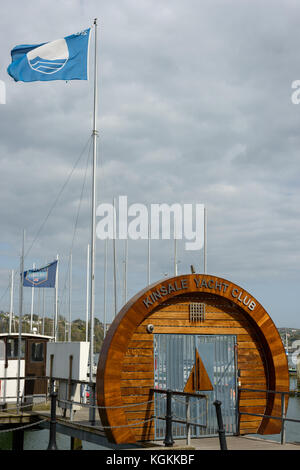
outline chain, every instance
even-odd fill
[[[12,428],[4,430],[0,430],[0,433],[10,432],[15,431],[17,431],[25,429],[41,424],[43,422],[48,421],[48,419],[44,419],[27,425],[21,426],[23,427]]]
[[[137,422],[131,424],[115,426],[107,426],[95,427],[95,426],[92,428],[101,430],[103,429],[107,429],[122,428],[126,428],[130,427],[139,426],[142,424],[144,424],[153,420],[156,419],[156,416],[154,416],[146,420]]]
[[[33,403],[26,405],[22,405],[18,407],[9,407],[4,410],[5,412],[8,411],[17,411],[17,410],[26,408],[30,407],[34,405]],[[37,404],[41,405],[39,404],[44,404],[48,402],[49,400],[50,399],[46,399],[44,402],[40,402]]]
[[[124,408],[135,407],[141,405],[149,404],[154,402],[154,400],[150,400],[145,402],[140,402],[132,404],[129,404],[117,406],[108,406],[110,407],[101,406],[86,404],[74,401],[70,401],[66,400],[58,399],[58,402],[67,404],[72,405],[76,404],[81,406],[84,407],[99,409],[117,409]]]

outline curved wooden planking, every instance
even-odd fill
[[[96,387],[100,418],[110,440],[116,443],[133,443],[137,441],[131,427],[127,427],[128,423],[121,394],[121,377],[123,360],[132,337],[137,327],[163,303],[167,301],[176,301],[176,297],[186,294],[208,293],[225,298],[242,309],[247,319],[259,336],[267,360],[266,375],[269,390],[288,391],[289,387],[289,381],[287,360],[280,336],[275,325],[266,311],[254,297],[236,284],[216,276],[197,274],[183,275],[161,281],[145,288],[131,299],[121,310],[112,324],[105,338],[99,358]],[[272,416],[280,416],[280,397],[271,393],[267,402],[266,413]],[[264,434],[278,432],[281,424],[278,420],[263,419],[259,431]]]

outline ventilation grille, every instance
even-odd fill
[[[189,304],[190,322],[204,322],[205,320],[205,303],[193,302]]]

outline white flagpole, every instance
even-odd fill
[[[150,285],[150,266],[151,248],[150,244],[151,236],[151,223],[149,220],[148,227],[148,265],[147,280],[147,284]]]
[[[114,274],[114,314],[115,318],[117,314],[117,273],[116,252],[116,225],[115,198],[113,198],[113,254]]]
[[[31,307],[30,324],[30,333],[32,333],[33,323],[33,314],[34,298],[34,287],[32,287],[31,290]],[[36,267],[35,263],[33,263],[33,269],[37,268]]]
[[[53,333],[54,341],[57,341],[58,320],[58,272],[59,260],[59,256],[58,253],[56,258],[57,260],[56,274],[55,293],[55,297],[54,314]]]
[[[87,248],[87,266],[86,285],[86,342],[88,342],[88,333],[89,309],[89,268],[90,270],[89,265],[90,246],[88,243]]]
[[[23,304],[23,293],[24,271],[24,262],[25,240],[25,230],[23,230],[22,251],[20,262],[19,296],[19,325],[18,348],[18,358],[17,381],[17,411],[19,414],[20,394],[20,383],[21,361],[21,357],[22,335],[22,326]]]
[[[9,334],[11,334],[12,330],[12,325],[13,309],[13,305],[14,287],[14,270],[12,270],[11,273],[10,292],[10,303],[9,322]]]
[[[43,292],[42,297],[43,307],[43,311],[42,328],[42,333],[44,336],[45,332],[45,288],[42,289]]]
[[[203,266],[204,274],[208,273],[207,272],[207,210],[205,206],[204,209],[204,241],[203,254],[204,252],[203,259]]]
[[[68,342],[71,342],[71,327],[72,309],[72,253],[70,253],[69,268],[69,319],[68,338]]]
[[[103,321],[104,329],[104,339],[106,335],[106,321],[107,323],[106,316],[106,299],[107,281],[107,261],[108,245],[108,241],[109,240],[105,239],[105,251],[104,270],[104,317]]]
[[[176,276],[178,275],[177,260],[177,247],[176,230],[176,221],[174,216],[174,275]]]
[[[128,239],[127,237],[125,241],[125,245],[124,268],[124,304],[126,304],[127,300],[127,273],[128,255]]]
[[[97,138],[98,134],[97,129],[97,55],[97,19],[94,19],[95,37],[94,66],[94,96],[93,119],[93,130],[92,134],[93,138],[93,157],[92,180],[92,192],[91,237],[91,246],[90,269],[90,347],[90,369],[89,374],[91,383],[93,379],[94,349],[94,315],[95,293],[95,236],[96,188],[96,177],[97,155]],[[90,421],[94,422],[95,418],[95,409],[90,407]],[[93,405],[95,402],[94,392],[91,388],[91,404]]]

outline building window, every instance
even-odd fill
[[[31,362],[43,362],[44,360],[44,344],[43,342],[41,343],[32,343],[31,346]]]
[[[12,339],[13,338],[8,338],[7,341],[7,359],[18,359],[18,348],[19,340],[18,338]],[[25,355],[25,340],[21,340],[21,356],[20,354],[21,359],[24,359]]]
[[[190,318],[190,322],[204,322],[205,320],[205,305],[204,303],[196,302],[191,302],[189,308]]]

